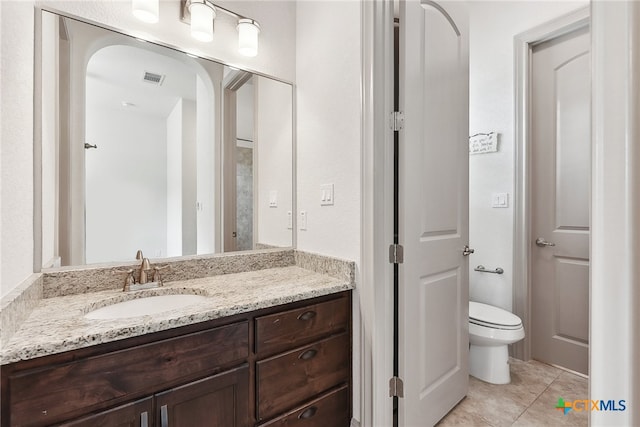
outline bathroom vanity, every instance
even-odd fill
[[[79,426],[113,425],[140,426],[348,426],[351,418],[352,379],[351,283],[293,266],[172,282],[159,290],[145,292],[169,294],[188,293],[208,296],[211,300],[190,307],[150,316],[105,320],[91,320],[84,317],[85,312],[96,307],[95,299],[109,301],[128,293],[112,290],[44,299],[2,351],[2,426],[37,426],[56,425]]]

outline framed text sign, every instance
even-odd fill
[[[491,132],[489,133],[478,133],[469,137],[469,154],[478,154],[489,153],[498,151],[498,134],[495,132]]]

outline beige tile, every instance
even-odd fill
[[[449,413],[438,425],[443,426],[476,426],[480,427],[521,426],[578,426],[587,425],[587,416],[585,412],[564,415],[554,408],[558,398],[562,397],[567,400],[587,399],[588,381],[583,378],[537,361],[524,362],[514,359],[510,359],[512,383],[505,385],[495,385],[484,382],[473,377],[469,378],[469,395]]]
[[[503,385],[490,384],[469,376],[469,392],[466,398],[460,402],[437,426],[476,426],[480,427],[521,426],[584,426],[588,424],[587,412],[572,411],[566,415],[555,408],[559,397],[569,400],[586,399],[588,390],[588,380],[557,368],[535,361],[524,362],[511,358],[511,383]]]
[[[512,424],[528,406],[527,402],[535,400],[535,396],[523,398],[515,393],[513,388],[509,388],[509,385],[496,385],[487,383],[479,380],[471,376],[468,397],[458,406],[467,412],[478,415],[487,422],[494,426],[507,426]]]
[[[558,400],[561,396],[565,401],[588,399],[588,380],[573,374],[566,372],[562,372],[559,376],[524,413],[516,422],[514,426],[588,426],[588,411],[571,411],[565,415],[562,411],[555,409]]]
[[[558,369],[536,361],[524,362],[512,358],[510,362],[511,376],[511,383],[504,385],[489,384],[470,376],[470,387],[468,397],[460,406],[467,412],[478,415],[491,424],[495,426],[511,425],[562,372]]]
[[[484,427],[493,427],[478,414],[471,412],[463,405],[466,399],[459,404],[437,424],[438,427],[461,426]]]

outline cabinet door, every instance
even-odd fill
[[[99,413],[90,415],[73,421],[61,424],[61,426],[68,427],[150,427],[154,424],[152,418],[153,414],[152,397],[144,399],[113,408]]]
[[[156,395],[156,420],[160,420],[158,426],[163,427],[192,427],[196,426],[219,427],[244,427],[249,425],[249,415],[248,406],[249,396],[248,389],[249,381],[248,368],[246,364],[242,367],[181,386]]]

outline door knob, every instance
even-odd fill
[[[468,245],[465,245],[463,249],[463,256],[469,256],[469,255],[474,253],[475,251],[475,250],[468,247]]]
[[[540,247],[556,246],[555,243],[549,242],[547,242],[544,238],[540,237],[538,237],[535,242],[536,245]]]

